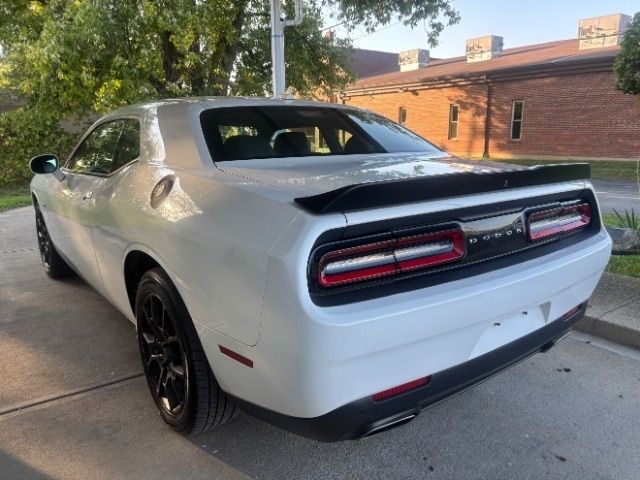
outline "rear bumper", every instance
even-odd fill
[[[322,441],[335,441],[361,438],[410,421],[424,409],[448,398],[490,378],[496,374],[536,353],[547,350],[570,331],[571,326],[584,316],[586,303],[569,318],[560,318],[529,334],[473,359],[442,371],[433,374],[429,383],[423,387],[379,402],[374,402],[370,396],[356,400],[318,417],[310,418],[302,418],[281,414],[258,406],[238,398],[233,398],[237,405],[248,413],[271,424],[306,437]]]

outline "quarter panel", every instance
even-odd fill
[[[136,248],[146,251],[168,271],[194,320],[208,328],[247,345],[256,345],[259,336],[263,291],[265,283],[268,251],[278,237],[299,211],[294,205],[270,199],[244,188],[218,181],[216,176],[221,174],[212,163],[207,171],[180,170],[140,163],[123,173],[111,190],[103,191],[103,200],[106,206],[94,233],[97,256],[108,299],[129,317],[133,319],[124,284],[124,261],[128,252]],[[168,198],[155,209],[150,204],[151,192],[158,181],[170,174],[176,178]]]

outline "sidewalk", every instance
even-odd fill
[[[575,329],[618,343],[640,350],[640,279],[605,272],[589,303],[585,318],[576,325]]]

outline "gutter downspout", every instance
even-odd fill
[[[488,79],[486,74],[484,80],[486,87],[486,108],[484,124],[484,145],[483,158],[486,159],[490,158],[489,146],[490,140],[490,125],[491,117],[490,115],[492,99],[492,93],[491,84]]]

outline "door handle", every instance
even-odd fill
[[[89,191],[82,195],[81,200],[83,202],[85,202],[92,198],[93,194],[93,192]]]

